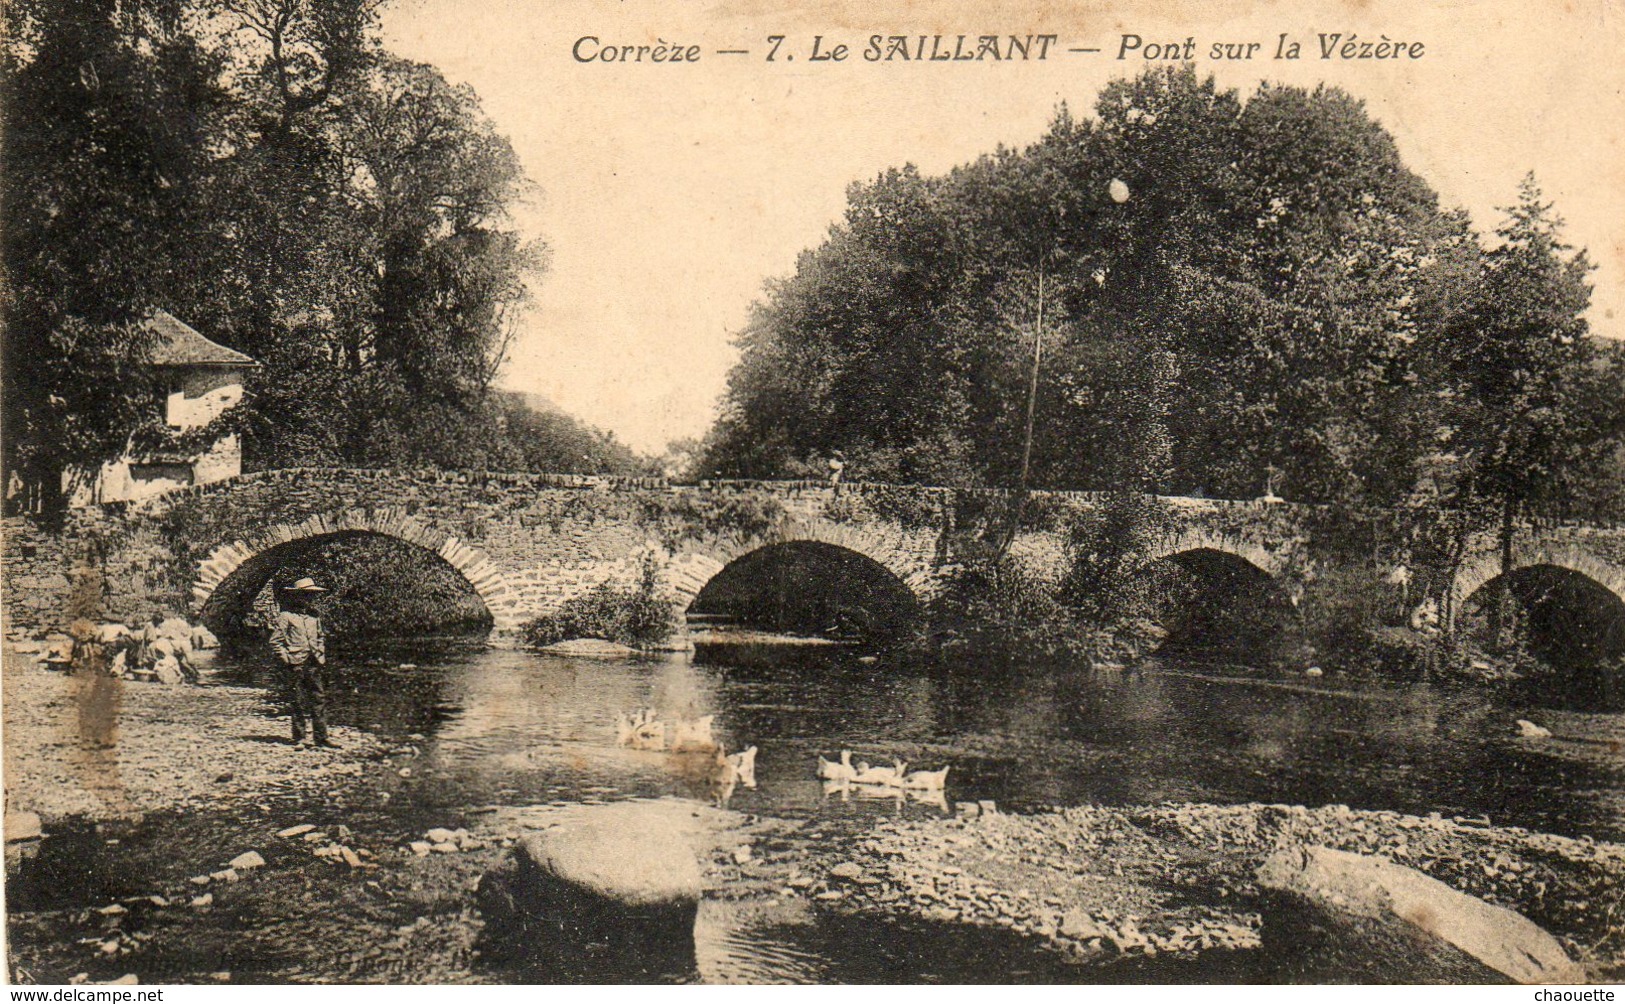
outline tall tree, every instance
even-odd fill
[[[246,463],[259,467],[310,464],[498,465],[536,453],[513,444],[507,404],[491,393],[542,253],[516,233],[506,212],[527,190],[520,164],[468,88],[450,86],[433,68],[392,58],[377,42],[377,0],[19,0],[2,8],[5,138],[0,167],[8,224],[3,235],[5,465],[9,477],[36,485],[35,497],[56,501],[62,471],[119,455],[131,430],[154,419],[158,397],[145,385],[143,311],[160,306],[260,361],[238,415],[246,428]]]
[[[228,97],[220,80],[221,62],[189,34],[190,15],[180,3],[121,4],[106,0],[23,0],[0,8],[0,103],[6,141],[0,148],[0,196],[8,215],[0,240],[0,309],[4,310],[5,464],[8,482],[21,482],[43,503],[58,501],[63,472],[117,454],[131,430],[156,412],[156,398],[142,378],[148,337],[136,321],[151,307],[182,309],[207,297],[208,267],[198,267],[201,253],[214,244],[206,197],[216,170],[209,152],[227,113]]]
[[[801,256],[795,275],[771,286],[747,333],[706,467],[740,474],[779,471],[808,454],[843,448],[855,476],[1012,486],[1020,480],[1040,277],[1044,287],[1045,345],[1031,458],[1033,482],[1056,487],[1129,488],[1248,497],[1260,494],[1273,467],[1290,498],[1391,501],[1407,492],[1430,424],[1414,343],[1442,321],[1449,299],[1436,291],[1474,250],[1463,217],[1440,211],[1432,191],[1402,164],[1391,140],[1357,101],[1336,90],[1263,87],[1246,99],[1183,67],[1151,70],[1102,89],[1093,119],[1077,120],[1063,106],[1045,135],[1025,150],[1001,149],[938,178],[897,170],[850,190],[848,212],[823,245]]]
[[[1504,572],[1510,570],[1514,531],[1520,516],[1559,513],[1584,479],[1603,465],[1625,420],[1625,402],[1606,393],[1608,371],[1600,366],[1584,314],[1590,303],[1589,262],[1583,250],[1575,251],[1561,239],[1562,222],[1530,173],[1520,185],[1518,199],[1497,231],[1501,243],[1486,254],[1470,303],[1451,326],[1447,350],[1454,382],[1452,446],[1461,460],[1457,504],[1463,511],[1491,513],[1497,525]],[[1510,590],[1504,573],[1492,608],[1493,634],[1500,640]]]

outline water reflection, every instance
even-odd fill
[[[474,646],[440,645],[373,655],[341,668],[334,717],[396,738],[425,734],[425,777],[416,796],[443,805],[639,795],[717,799],[713,761],[628,749],[616,743],[616,715],[643,707],[675,719],[714,715],[716,739],[730,752],[755,744],[758,788],[732,791],[733,807],[796,816],[849,813],[875,797],[858,791],[827,794],[815,776],[816,757],[846,749],[875,763],[905,760],[918,770],[953,766],[945,801],[993,799],[1016,807],[1082,803],[1149,803],[1168,799],[1344,804],[1421,813],[1472,814],[1555,832],[1612,837],[1625,833],[1620,794],[1625,771],[1618,745],[1625,716],[1541,711],[1560,739],[1536,743],[1517,739],[1512,723],[1535,712],[1480,689],[1251,678],[1167,662],[1124,671],[1097,671],[1052,661],[931,664],[901,656],[861,662],[853,650],[827,646],[721,646],[686,657],[610,660],[554,657]],[[238,679],[259,679],[251,665],[229,670]]]
[[[418,751],[387,804],[345,810],[345,824],[389,841],[486,810],[514,814],[642,797],[674,797],[765,817],[815,820],[808,833],[841,840],[881,819],[941,817],[954,802],[992,800],[1012,809],[1075,803],[1138,804],[1171,799],[1280,802],[1489,816],[1498,823],[1607,839],[1624,837],[1625,715],[1542,710],[1483,690],[1252,677],[1171,662],[1109,672],[1044,660],[934,664],[898,655],[863,661],[858,651],[831,646],[724,647],[655,660],[564,658],[438,641],[335,657],[332,718]],[[1182,981],[1269,978],[1256,961],[1205,954],[1200,972],[1143,962],[1144,969],[1072,970],[1007,934],[952,926],[843,919],[770,890],[766,895],[702,900],[691,956],[651,969],[647,953],[548,955],[545,938],[525,960],[481,972],[483,977],[514,980],[771,982],[1017,979]],[[91,831],[46,840],[37,862],[8,888],[25,910],[70,899],[77,905],[144,891],[149,868],[108,869],[103,838]],[[631,749],[620,742],[615,719],[642,707],[669,719],[715,716],[714,735],[728,751],[756,745],[755,787],[720,783],[718,754]],[[210,816],[152,820],[124,835],[124,847],[145,846],[158,861],[225,860],[240,849],[246,820]],[[876,764],[905,759],[913,769],[951,768],[945,791],[912,791],[819,780],[816,763],[845,751]],[[116,736],[102,728],[119,694],[86,690],[81,697],[87,757]],[[230,943],[233,919],[225,913],[189,915],[188,943]],[[268,685],[268,659],[222,658],[215,680]],[[1521,740],[1511,723],[1534,716],[1553,729],[1553,739]],[[287,961],[258,959],[232,968],[275,975]],[[374,920],[358,909],[333,921],[362,926]],[[302,928],[281,940],[294,947],[311,934]],[[325,871],[312,877],[317,884],[347,881]],[[322,887],[316,898],[343,904]]]

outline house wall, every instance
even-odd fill
[[[182,429],[200,428],[243,399],[243,377],[240,369],[212,366],[175,367],[175,372],[171,378],[166,403],[166,420],[170,426]]]
[[[233,433],[222,437],[208,451],[197,458],[192,465],[192,483],[198,485],[208,484],[237,476],[242,472],[242,453],[238,434]]]
[[[93,498],[82,503],[75,497],[77,505],[144,500],[199,483],[195,478],[192,465],[176,463],[150,464],[132,462],[128,458],[103,464]]]
[[[127,456],[101,465],[97,479],[65,475],[63,488],[72,509],[96,504],[150,499],[178,489],[225,480],[242,473],[241,439],[234,433],[225,436],[190,463],[142,463]],[[165,420],[172,427],[186,431],[204,426],[243,400],[243,377],[240,369],[214,366],[174,367],[166,399]]]

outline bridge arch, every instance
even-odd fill
[[[754,593],[757,608],[766,594],[778,592],[778,617],[808,620],[837,612],[863,637],[894,637],[919,620],[933,581],[930,569],[886,536],[857,527],[791,517],[784,520],[769,533],[701,542],[682,549],[667,566],[667,585],[679,614],[743,614],[752,605],[744,596]],[[842,590],[819,591],[817,580],[820,573],[842,583]],[[810,628],[811,624],[795,626],[783,621],[759,626],[795,631]],[[786,590],[785,574],[808,577],[798,579]]]
[[[1541,545],[1514,549],[1510,574],[1539,566],[1552,566],[1576,573],[1594,581],[1625,604],[1625,568],[1599,558],[1578,547],[1566,545]],[[1500,553],[1489,553],[1463,565],[1452,582],[1450,611],[1458,614],[1474,594],[1502,574]]]
[[[1164,537],[1146,551],[1141,564],[1142,568],[1164,559],[1176,558],[1183,554],[1202,552],[1215,552],[1235,558],[1273,579],[1285,569],[1284,559],[1261,546],[1240,537],[1201,530],[1192,531]]]
[[[732,562],[762,548],[780,544],[801,543],[823,544],[850,551],[869,559],[889,572],[908,588],[916,600],[922,603],[930,597],[936,585],[933,570],[911,553],[903,543],[857,525],[837,524],[822,520],[789,517],[765,534],[722,538],[689,544],[678,551],[668,566],[667,587],[678,603],[686,609],[713,578]]]
[[[1535,673],[1524,680],[1532,698],[1590,710],[1616,710],[1625,704],[1625,581],[1618,568],[1574,548],[1534,548],[1514,553],[1513,568],[1502,576],[1498,555],[1476,560],[1454,584],[1458,595],[1452,607],[1452,629],[1463,638],[1495,651],[1505,638],[1494,634],[1497,598],[1490,586],[1502,580],[1514,601],[1516,638],[1549,672]]]
[[[1296,603],[1295,582],[1282,575],[1285,559],[1243,538],[1198,530],[1169,536],[1147,550],[1133,575],[1150,580],[1148,616],[1167,633],[1157,651],[1164,655],[1205,661],[1248,662],[1285,658],[1302,640],[1293,612]]]
[[[501,568],[482,550],[472,546],[451,533],[422,522],[399,510],[348,509],[336,513],[313,516],[300,522],[272,526],[217,546],[198,564],[191,588],[192,607],[199,617],[218,599],[221,587],[240,571],[254,571],[253,565],[268,562],[272,552],[300,544],[315,545],[325,540],[368,533],[400,540],[436,554],[465,578],[490,612],[495,629],[516,628],[520,619],[515,593]]]

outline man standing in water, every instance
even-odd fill
[[[292,718],[292,743],[297,744],[304,740],[305,720],[309,721],[315,745],[319,747],[336,747],[328,738],[322,669],[325,665],[325,643],[321,621],[314,611],[313,600],[326,590],[307,577],[298,580],[283,592],[282,604],[270,637],[270,644],[281,665]]]

